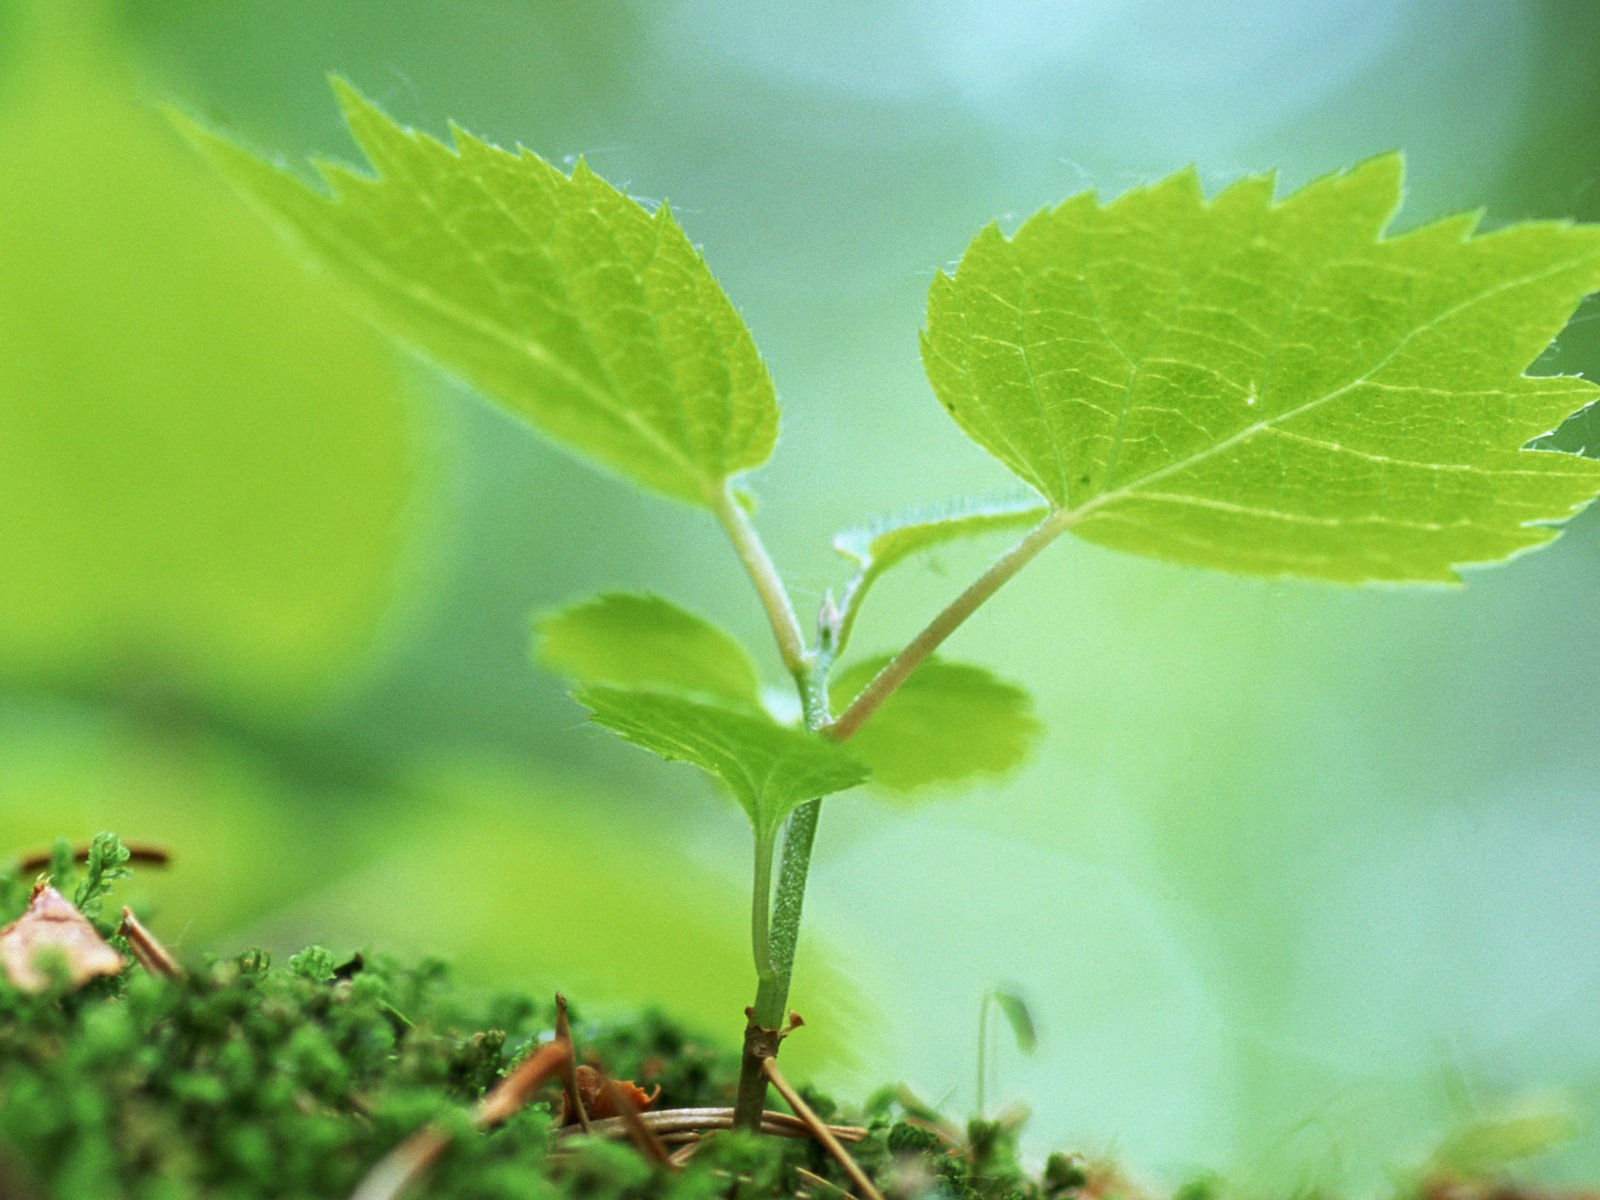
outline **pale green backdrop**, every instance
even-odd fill
[[[1478,205],[1495,221],[1600,215],[1600,20],[1581,2],[1024,0],[806,4],[215,0],[12,0],[0,26],[0,849],[112,827],[179,852],[169,879],[141,883],[173,940],[192,950],[306,940],[441,950],[486,982],[566,990],[599,1009],[648,998],[732,1037],[749,996],[743,818],[696,782],[602,736],[525,655],[527,612],[601,588],[655,588],[758,639],[761,614],[710,522],[591,474],[351,319],[174,136],[157,105],[174,102],[287,159],[351,153],[323,77],[342,73],[403,120],[440,133],[448,120],[561,161],[577,154],[637,196],[668,199],[757,334],[786,408],[778,459],[757,478],[761,524],[802,605],[842,579],[828,536],[859,518],[1008,483],[941,413],[920,373],[915,342],[928,283],[977,230],[1093,186],[1108,195],[1194,162],[1209,186],[1275,167],[1288,187],[1393,146],[1409,156],[1408,223]],[[1028,685],[1050,729],[1035,761],[1012,781],[907,810],[848,795],[827,802],[797,1004],[809,1024],[790,1046],[796,1066],[848,1090],[890,1075],[960,1112],[972,1108],[979,996],[1009,980],[1034,1006],[1043,1044],[1032,1061],[1000,1048],[994,1096],[1031,1104],[1030,1144],[1111,1153],[1158,1182],[1213,1166],[1279,1195],[1288,1183],[1376,1186],[1463,1119],[1531,1103],[1600,1117],[1600,531],[1591,512],[1557,545],[1449,590],[1340,590],[1229,579],[1062,544],[963,629],[954,649]],[[883,586],[856,645],[889,647],[953,593],[993,547],[954,551]],[[1546,369],[1600,371],[1600,328],[1585,309]],[[1600,1137],[1588,1131],[1542,1165],[1549,1177],[1600,1178]],[[1561,437],[1600,449],[1600,421],[1578,419]]]

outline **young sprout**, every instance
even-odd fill
[[[952,501],[945,510],[877,524],[836,542],[856,570],[813,622],[802,621],[754,523],[748,476],[774,453],[779,421],[775,390],[747,327],[668,206],[643,207],[578,163],[567,173],[530,151],[506,152],[452,127],[450,145],[396,124],[345,82],[334,82],[340,105],[373,173],[318,162],[319,188],[181,117],[189,136],[377,322],[434,357],[560,445],[723,530],[773,633],[777,664],[795,687],[804,720],[793,726],[763,705],[759,662],[713,624],[659,596],[600,596],[539,619],[543,660],[569,677],[595,722],[666,759],[692,763],[718,782],[749,816],[754,835],[751,925],[756,994],[747,1022],[738,1124],[756,1131],[781,1034],[821,798],[864,785],[897,792],[936,791],[997,777],[1023,761],[1038,729],[1025,693],[979,666],[939,658],[943,645],[1020,570],[1068,534],[1130,553],[1250,575],[1344,582],[1455,582],[1460,565],[1497,562],[1547,541],[1600,490],[1600,462],[1528,446],[1600,394],[1582,378],[1524,373],[1600,280],[1600,227],[1541,221],[1475,235],[1476,215],[1455,216],[1388,237],[1402,194],[1402,157],[1384,154],[1278,198],[1272,175],[1247,176],[1208,198],[1190,169],[1105,202],[1088,192],[1037,213],[1009,236],[990,224],[931,286],[920,353],[935,396],[954,421],[1027,491],[1001,503]],[[1021,535],[902,646],[882,655],[848,658],[857,616],[881,574],[957,538]]]

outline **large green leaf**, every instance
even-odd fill
[[[585,684],[600,683],[699,694],[741,707],[760,709],[760,688],[757,670],[743,646],[733,637],[702,618],[658,596],[608,592],[538,617],[535,623],[538,658],[551,669]]]
[[[186,122],[184,127],[231,179],[289,230],[337,279],[353,288],[377,318],[563,444],[644,486],[695,504],[711,504],[731,476],[766,462],[776,438],[777,408],[769,376],[741,319],[665,206],[650,212],[594,175],[581,161],[568,177],[530,151],[506,152],[453,128],[453,148],[419,132],[401,128],[347,85],[335,83],[348,125],[378,173],[376,178],[317,162],[332,195],[322,193],[228,141]]]
[[[752,821],[759,845],[769,847],[785,816],[803,802],[859,785],[867,779],[867,770],[848,749],[805,731],[781,725],[766,717],[667,692],[596,685],[580,689],[575,698],[592,712],[592,719],[628,741],[670,760],[690,762],[721,779]]]
[[[1392,154],[1315,182],[1276,204],[1271,177],[1246,177],[1207,202],[1191,170],[1103,205],[1086,194],[1032,217],[1009,239],[992,226],[975,238],[954,275],[935,280],[922,344],[925,366],[940,400],[964,430],[1057,507],[1063,527],[1101,544],[1158,557],[1245,572],[1349,580],[1451,580],[1458,564],[1494,561],[1555,537],[1553,528],[1600,492],[1600,461],[1522,448],[1600,394],[1584,379],[1522,374],[1600,281],[1600,227],[1531,222],[1474,237],[1476,215],[1451,217],[1397,237],[1383,236],[1401,196],[1401,160]]]
[[[977,666],[933,658],[919,666],[847,743],[871,771],[873,784],[903,793],[928,785],[961,781],[977,775],[999,775],[1024,761],[1042,731],[1026,692]],[[843,708],[890,660],[878,657],[849,667],[831,682],[830,693],[836,709]]]

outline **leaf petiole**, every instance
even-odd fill
[[[744,509],[726,484],[710,497],[712,509],[751,578],[771,625],[784,665],[799,682],[809,669],[809,656],[795,611],[770,556]]]

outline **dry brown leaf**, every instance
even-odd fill
[[[576,1067],[577,1089],[587,1114],[593,1119],[603,1119],[622,1115],[606,1090],[606,1077],[595,1068],[585,1065]],[[632,1081],[613,1080],[614,1086],[637,1112],[647,1110],[660,1095],[660,1085],[648,1093]],[[568,1114],[563,1110],[562,1121],[576,1120],[576,1114]]]
[[[76,989],[95,977],[115,975],[125,967],[122,957],[102,938],[88,920],[54,888],[40,883],[34,890],[27,910],[21,917],[0,931],[0,969],[15,988],[32,994],[48,989],[54,977],[51,960],[63,964],[68,982]]]

